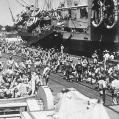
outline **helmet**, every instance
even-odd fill
[[[11,61],[12,57],[12,56],[10,56],[9,58]]]

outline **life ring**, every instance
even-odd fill
[[[117,24],[118,18],[118,1],[116,0],[106,0],[105,5],[104,4],[106,11],[105,9],[104,15],[105,17],[104,24],[107,29],[111,29]]]
[[[103,9],[103,4],[101,0],[94,0],[92,4],[92,15],[91,20],[92,24],[94,27],[98,27],[102,24],[104,16]]]

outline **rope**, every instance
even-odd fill
[[[26,7],[24,5],[17,0],[16,0],[22,7]]]
[[[13,16],[12,9],[11,11],[9,0],[7,0],[8,5],[9,9],[13,22],[15,21],[15,20]]]
[[[71,19],[72,22],[76,30],[76,24],[75,26],[74,20]]]
[[[30,6],[28,3],[23,0],[20,1],[22,1],[28,6]]]
[[[51,6],[49,5],[51,5],[51,1],[49,2],[46,0],[45,0],[46,6],[48,8],[45,8],[49,10]]]

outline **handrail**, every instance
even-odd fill
[[[4,99],[0,99],[0,104],[4,104],[8,103],[19,102],[20,101],[21,102],[25,102],[26,99],[31,98],[35,98],[35,95],[31,96],[24,97],[14,98]]]
[[[23,103],[20,102],[18,103],[10,103],[4,104],[0,104],[0,108],[4,108],[15,107],[26,107],[27,105],[27,103],[25,102],[21,102]]]
[[[19,114],[13,114],[9,115],[0,115],[0,118],[8,118],[17,117],[21,117],[21,115]]]

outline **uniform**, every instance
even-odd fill
[[[3,69],[3,64],[4,63],[0,62],[0,71],[4,70]]]
[[[70,77],[68,76],[73,75],[74,76],[72,72],[73,72],[73,69],[70,63],[67,63],[66,66],[66,77],[67,81],[70,81]]]
[[[106,87],[106,81],[102,80],[99,80],[98,83],[99,90],[100,96],[103,100],[104,104],[105,102],[105,98],[107,85]]]
[[[119,80],[116,79],[112,81],[111,85],[112,89],[112,93],[113,103],[116,104],[118,103],[117,98],[119,95]]]
[[[43,77],[45,80],[46,86],[48,83],[49,76],[50,74],[50,68],[48,67],[46,67],[43,72]]]
[[[7,63],[7,67],[9,68],[13,68],[14,60],[8,60]]]
[[[78,63],[78,65],[77,63],[75,68],[78,75],[78,77],[77,82],[81,81],[83,71],[82,73],[82,65]]]

